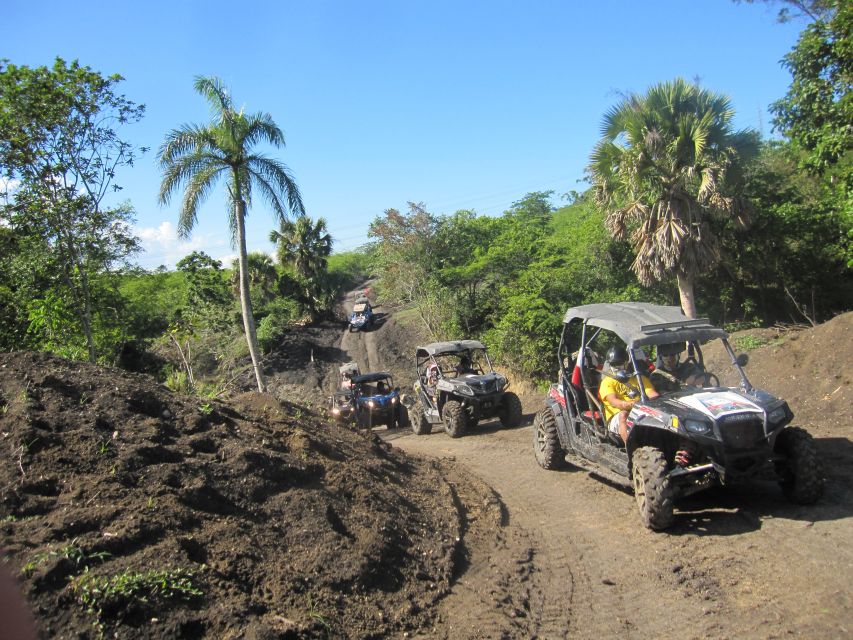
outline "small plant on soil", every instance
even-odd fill
[[[71,561],[79,567],[87,567],[94,559],[102,562],[111,556],[108,552],[88,552],[78,544],[76,537],[61,548],[38,553],[35,557],[24,565],[21,571],[22,575],[27,576],[50,559],[59,557],[67,559]]]
[[[213,406],[209,403],[206,403],[199,406],[199,411],[204,415],[210,415],[213,411],[214,410]]]
[[[195,573],[187,569],[152,570],[141,572],[127,570],[113,575],[95,576],[88,569],[70,581],[69,587],[76,596],[79,603],[85,607],[87,613],[95,618],[94,624],[103,635],[105,620],[116,612],[133,606],[144,605],[156,607],[169,601],[188,600],[202,596],[203,592],[198,588],[194,581]]]
[[[308,614],[310,619],[324,628],[327,633],[331,633],[331,626],[326,618],[317,608],[310,594],[308,596]]]

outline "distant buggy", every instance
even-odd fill
[[[368,298],[364,296],[358,296],[355,301],[352,312],[349,317],[349,331],[360,330],[364,330],[369,328],[374,324],[375,316],[371,304]]]
[[[390,429],[407,425],[407,412],[400,400],[399,388],[394,385],[392,375],[387,372],[376,372],[353,376],[353,399],[355,410],[355,419],[358,426],[364,428],[371,428],[378,425],[386,425]]]
[[[752,386],[743,369],[748,360],[747,354],[735,355],[724,331],[703,319],[687,319],[679,308],[639,303],[581,305],[567,310],[558,355],[560,381],[551,385],[544,408],[534,417],[534,449],[536,461],[547,470],[562,466],[568,453],[575,454],[596,469],[631,481],[643,524],[652,529],[661,530],[672,524],[674,500],[711,486],[766,476],[777,479],[787,499],[800,504],[812,504],[822,495],[823,479],[820,462],[811,436],[801,428],[788,426],[794,416],[785,401]],[[638,378],[653,368],[643,355],[662,354],[683,349],[702,386],[677,385],[664,389],[659,397],[649,398]],[[634,377],[639,385],[636,402],[628,416],[628,443],[608,430],[598,389],[603,376],[611,376],[623,383]],[[705,372],[701,346],[712,340],[720,340],[731,361],[731,372]],[[598,355],[617,343],[627,345],[630,363],[624,368],[601,367]]]
[[[431,433],[433,425],[441,425],[452,438],[460,437],[482,420],[497,417],[505,427],[514,427],[520,424],[522,416],[522,405],[517,395],[507,390],[509,383],[506,377],[494,371],[485,346],[477,340],[462,340],[451,342],[439,342],[416,348],[416,367],[415,398],[410,401],[409,415],[414,434],[422,435]]]

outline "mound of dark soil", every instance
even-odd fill
[[[446,593],[463,557],[464,508],[441,467],[409,458],[370,434],[364,436],[330,425],[309,411],[257,394],[245,394],[228,405],[173,394],[147,377],[36,353],[0,354],[0,436],[4,453],[0,470],[0,532],[5,565],[19,578],[42,637],[191,638],[380,637],[428,627],[433,604]]]

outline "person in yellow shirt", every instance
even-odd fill
[[[610,370],[606,370],[599,388],[599,395],[602,400],[605,411],[605,417],[610,431],[619,435],[623,442],[627,442],[627,417],[634,405],[640,398],[639,388],[636,375],[632,375],[624,383],[617,379],[613,374],[618,371],[624,371],[629,362],[628,352],[625,347],[617,345],[610,348],[606,357]],[[659,395],[646,375],[642,375],[641,378],[644,392],[648,397],[653,398]]]

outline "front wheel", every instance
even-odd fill
[[[429,435],[432,430],[432,425],[427,419],[422,406],[419,404],[414,404],[409,411],[409,417],[412,429],[415,435]]]
[[[560,445],[559,438],[557,432],[556,420],[552,410],[546,406],[535,415],[533,429],[534,434],[533,438],[534,454],[537,462],[543,469],[554,470],[563,467],[565,462],[565,452]]]
[[[443,410],[443,422],[445,430],[450,437],[455,438],[463,436],[467,429],[467,415],[463,407],[460,402],[454,400],[450,400],[445,403]]]
[[[401,428],[405,428],[409,426],[409,418],[408,409],[404,405],[400,404],[397,409],[397,426]]]
[[[504,427],[513,428],[520,425],[522,418],[522,405],[518,396],[512,392],[506,392],[501,400],[501,405],[499,409],[499,418]]]
[[[811,435],[803,429],[796,427],[788,427],[778,434],[775,444],[775,451],[787,459],[776,463],[776,469],[779,476],[779,483],[787,499],[797,504],[813,504],[820,498],[823,492],[823,480],[822,467]]]
[[[640,447],[633,454],[633,467],[632,471],[634,492],[642,522],[648,528],[654,530],[663,530],[670,526],[673,520],[674,499],[672,486],[668,477],[668,468],[665,457],[659,449],[652,447]]]

